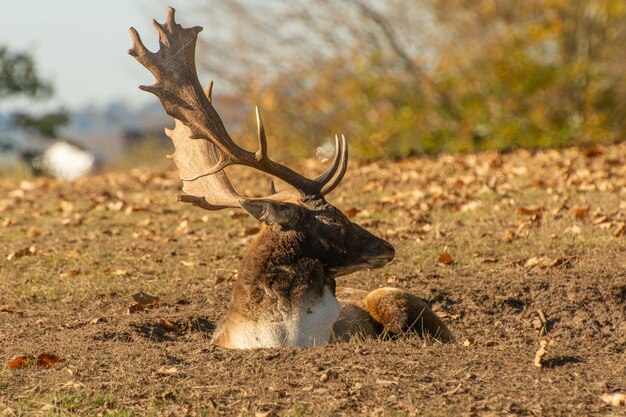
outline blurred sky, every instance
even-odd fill
[[[126,52],[132,44],[127,30],[132,25],[138,30],[147,46],[152,50],[156,50],[157,38],[150,21],[154,16],[159,22],[165,19],[167,5],[182,5],[176,19],[183,24],[189,24],[184,13],[184,1],[168,0],[111,0],[107,1],[85,0],[4,0],[0,17],[0,44],[15,50],[29,51],[34,57],[40,74],[52,82],[55,90],[54,98],[36,106],[46,108],[61,105],[69,109],[74,109],[90,104],[104,104],[112,100],[122,100],[133,105],[139,105],[154,99],[136,87],[140,84],[150,84],[154,78]],[[4,99],[0,104],[0,110],[11,108],[31,106],[30,102]],[[195,25],[203,25],[196,20]]]

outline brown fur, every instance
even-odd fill
[[[379,288],[370,292],[342,287],[338,287],[336,295],[341,305],[341,313],[333,329],[333,335],[336,340],[346,341],[354,337],[378,337],[386,335],[393,336],[404,335],[410,332],[415,332],[421,335],[432,337],[442,342],[449,342],[453,340],[453,335],[443,321],[430,309],[426,303],[414,295],[404,290],[395,288]]]

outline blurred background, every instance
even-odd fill
[[[128,27],[135,26],[150,49],[156,50],[157,40],[149,19],[164,20],[168,4],[177,8],[177,20],[183,25],[203,25],[196,57],[202,84],[214,79],[214,103],[231,133],[241,144],[253,146],[255,104],[262,109],[274,158],[312,157],[320,146],[324,150],[335,133],[345,133],[350,140],[352,157],[366,160],[442,152],[468,152],[487,149],[539,148],[611,143],[622,140],[626,132],[626,2],[622,0],[527,0],[522,2],[494,0],[316,0],[239,0],[171,1],[149,0],[100,2],[25,0],[4,6],[0,35],[0,166],[29,165],[36,171],[47,170],[43,152],[59,141],[81,158],[71,170],[86,172],[98,166],[132,166],[136,164],[166,164],[161,147],[169,147],[161,128],[171,123],[154,97],[138,90],[136,85],[152,83],[150,74],[125,53],[130,46]]]

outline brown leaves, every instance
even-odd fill
[[[358,209],[354,207],[352,207],[344,212],[345,215],[349,218],[354,218],[361,210]]]
[[[137,312],[142,311],[146,309],[159,307],[161,303],[161,299],[157,296],[153,296],[143,292],[138,292],[131,296],[136,303],[128,307],[128,315]]]
[[[576,256],[562,257],[552,258],[545,256],[534,256],[530,258],[524,258],[517,261],[513,262],[513,265],[522,266],[529,269],[536,267],[543,269],[565,267],[569,267],[579,258]]]
[[[576,207],[574,210],[574,218],[578,220],[587,220],[589,216],[590,209],[587,205],[587,207]]]
[[[441,264],[448,265],[450,265],[454,263],[454,261],[451,255],[445,252],[438,254],[437,262]]]
[[[535,355],[534,362],[534,366],[537,367],[541,368],[543,365],[543,359],[547,352],[546,346],[548,344],[546,340],[541,340],[540,344],[540,348],[537,351]]]
[[[181,330],[180,326],[179,326],[175,323],[162,317],[159,317],[160,322],[166,327],[171,330],[175,332],[179,332]]]
[[[16,307],[13,305],[2,305],[4,306],[0,306],[0,312],[10,313],[14,313],[17,312]]]
[[[616,392],[612,393],[605,393],[600,396],[601,400],[610,405],[615,407],[622,406],[626,406],[626,394],[619,392]]]
[[[9,362],[6,367],[10,369],[15,369],[29,367],[33,366],[42,367],[48,367],[55,366],[64,361],[65,360],[53,354],[43,353],[37,356],[32,355],[28,356],[23,355],[16,358]]]
[[[518,214],[528,216],[541,216],[545,209],[544,207],[531,208],[519,207],[518,210]]]
[[[23,248],[18,250],[11,253],[7,256],[7,260],[10,261],[26,256],[30,256],[35,255],[37,251],[36,250],[35,246],[28,246],[30,247]]]

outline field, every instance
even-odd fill
[[[368,289],[384,285],[406,288],[428,301],[449,324],[457,339],[447,346],[412,335],[397,340],[365,340],[314,348],[229,351],[209,345],[210,336],[227,307],[240,258],[258,230],[254,220],[236,211],[208,212],[175,201],[179,185],[174,170],[154,172],[142,169],[100,174],[71,183],[42,179],[0,179],[0,416],[133,415],[199,416],[208,415],[295,416],[551,416],[626,415],[626,407],[607,403],[609,395],[626,391],[626,145],[505,154],[487,153],[362,164],[352,163],[340,188],[328,199],[361,224],[396,245],[397,258],[383,269],[362,272],[340,279],[339,285]],[[11,370],[7,365],[20,356],[45,354],[59,358],[55,366],[26,366]],[[155,307],[129,313],[133,295],[141,291],[160,298]],[[243,191],[269,189],[268,180],[245,174],[238,183]],[[311,161],[298,168],[306,172],[321,172],[321,165]],[[536,355],[543,342],[545,354]]]

